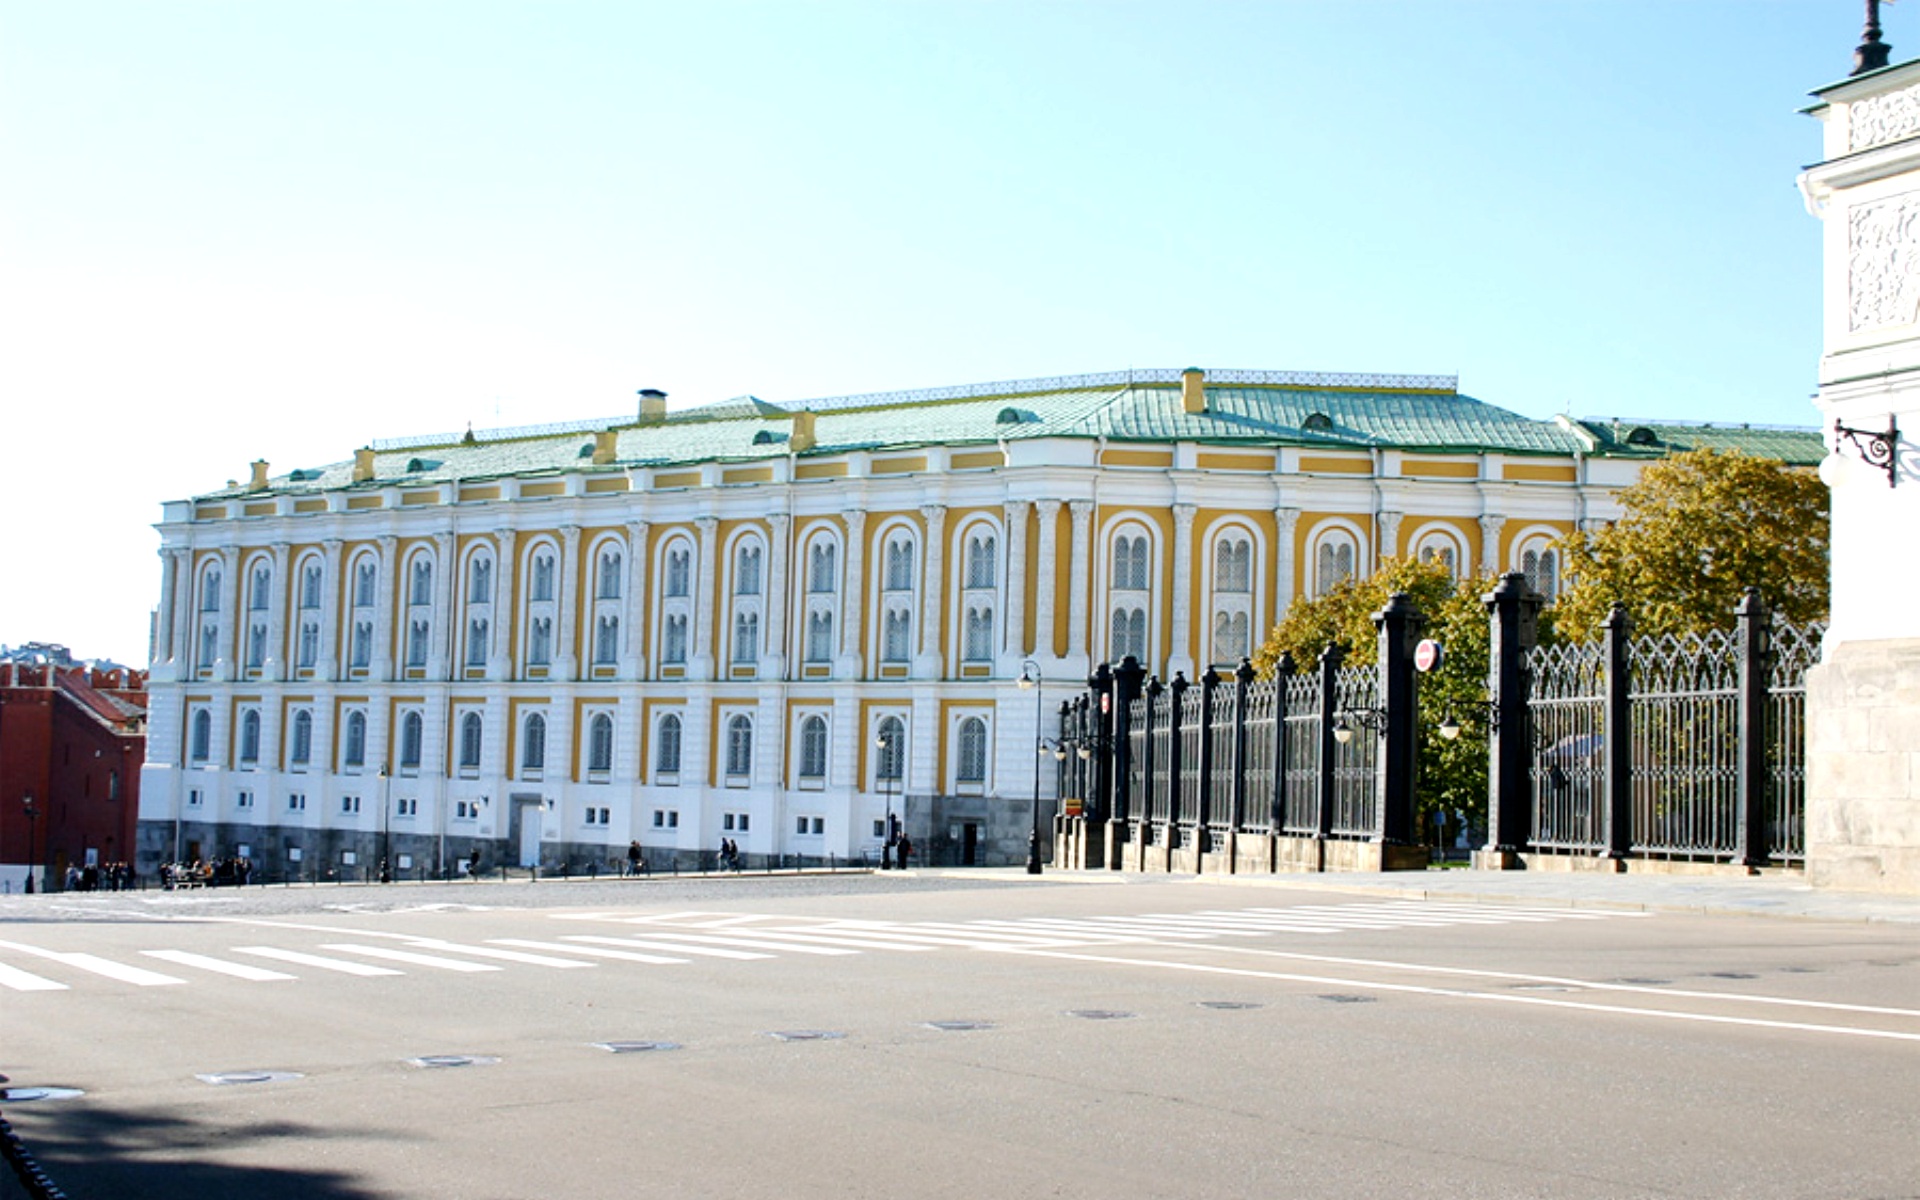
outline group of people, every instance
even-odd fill
[[[197,859],[189,863],[169,863],[160,865],[160,876],[163,889],[221,886],[245,886],[250,880],[254,866],[249,858],[241,856],[214,859],[211,863]]]
[[[132,890],[135,884],[135,873],[130,863],[116,862],[102,866],[95,864],[68,867],[65,880],[66,890],[90,892],[101,890],[113,891]]]
[[[738,846],[733,839],[722,837],[719,852],[720,869],[737,871],[741,870],[741,861]]]

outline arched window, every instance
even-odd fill
[[[323,575],[321,563],[309,562],[303,566],[301,574],[300,597],[299,607],[303,610],[318,610],[321,606],[321,594]]]
[[[884,616],[882,660],[888,662],[907,662],[911,656],[911,637],[912,615],[910,611],[891,608]]]
[[[1216,544],[1214,586],[1216,591],[1238,593],[1250,591],[1252,582],[1252,543],[1244,536],[1224,535]]]
[[[1131,655],[1144,662],[1147,658],[1147,620],[1145,608],[1136,607],[1120,607],[1113,610],[1111,624],[1110,655],[1115,662]]]
[[[829,541],[821,540],[814,543],[809,551],[808,582],[808,592],[818,594],[828,594],[837,591],[837,546]]]
[[[807,623],[806,662],[816,664],[830,663],[833,656],[833,612],[825,610],[815,610],[808,614]]]
[[[666,618],[664,625],[662,644],[662,662],[668,664],[683,664],[687,661],[688,619],[685,615],[673,615]]]
[[[965,576],[965,587],[969,589],[983,589],[996,587],[996,553],[997,539],[991,532],[973,533],[968,539]]]
[[[683,546],[677,546],[667,551],[664,585],[664,594],[669,597],[687,597],[690,593],[691,559],[691,551]]]
[[[205,709],[195,711],[192,719],[190,735],[190,759],[197,763],[205,763],[211,756],[211,716]]]
[[[737,714],[729,719],[727,726],[726,757],[726,775],[734,777],[742,777],[752,774],[753,731],[751,718],[743,714]]]
[[[894,592],[909,591],[913,588],[914,548],[912,540],[903,533],[889,538],[885,551],[885,575],[884,590]]]
[[[523,727],[522,768],[529,770],[538,770],[544,767],[546,740],[546,722],[543,714],[535,713],[528,716]]]
[[[1413,543],[1413,555],[1418,561],[1441,564],[1454,579],[1461,578],[1462,566],[1467,560],[1462,540],[1454,531],[1443,527],[1429,527],[1419,532]]]
[[[459,766],[468,769],[476,769],[480,766],[481,758],[483,725],[481,715],[472,711],[463,716],[461,723]]]
[[[595,597],[602,600],[619,599],[622,593],[621,576],[623,557],[617,548],[605,548],[598,555]]]
[[[378,569],[376,563],[370,558],[364,558],[357,564],[354,577],[354,590],[352,603],[354,607],[372,607],[375,603]]]
[[[543,602],[555,600],[555,560],[552,554],[536,554],[533,559],[529,594],[529,599],[534,602]]]
[[[419,712],[409,712],[403,717],[399,765],[404,769],[417,769],[421,764],[423,736],[423,718]]]
[[[616,662],[618,655],[618,640],[619,618],[611,614],[602,614],[596,618],[593,661],[595,665],[611,665]]]
[[[607,713],[594,714],[589,726],[589,742],[588,769],[592,772],[609,772],[612,768],[613,744],[613,720]]]
[[[242,714],[239,758],[242,763],[251,764],[258,761],[261,727],[259,710],[249,709]]]
[[[248,607],[250,611],[261,612],[268,610],[270,603],[271,577],[271,568],[264,564],[255,565],[251,578]]]
[[[418,557],[413,561],[410,572],[409,606],[429,606],[432,602],[432,563],[424,557]]]
[[[1151,585],[1150,541],[1145,535],[1131,536],[1123,535],[1115,540],[1112,564],[1112,587],[1116,590],[1147,590]]]
[[[1216,612],[1213,628],[1213,660],[1216,664],[1233,663],[1250,654],[1250,623],[1245,612]]]
[[[880,722],[878,728],[875,776],[877,781],[881,780],[897,782],[902,779],[906,748],[904,723],[897,716],[886,716]]]
[[[990,607],[969,607],[966,613],[963,648],[963,659],[972,662],[987,661],[993,657],[993,612]]]
[[[1155,610],[1153,595],[1153,542],[1146,530],[1137,523],[1129,523],[1117,529],[1110,543],[1109,586],[1107,601],[1109,639],[1106,658],[1116,663],[1130,654],[1142,662],[1150,661],[1148,613]]]
[[[297,766],[303,766],[311,762],[312,730],[312,719],[310,711],[302,709],[295,712],[292,722],[292,732],[290,752],[290,762]]]
[[[956,768],[957,781],[962,784],[983,785],[986,779],[987,753],[987,726],[985,721],[978,717],[967,717],[960,722],[958,732],[958,754]]]
[[[741,545],[736,554],[735,585],[734,590],[736,595],[759,595],[761,590],[761,570],[762,554],[758,545]]]
[[[655,762],[656,772],[674,776],[681,768],[682,722],[678,715],[669,713],[661,719],[658,729]]]
[[[828,726],[826,720],[818,715],[809,715],[802,720],[800,734],[799,777],[807,780],[824,781],[827,772],[828,750]]]
[[[491,560],[483,556],[476,556],[470,565],[467,602],[472,606],[491,603]]]
[[[1254,604],[1253,583],[1255,574],[1254,547],[1251,536],[1239,526],[1229,526],[1219,534],[1214,544],[1211,607],[1211,646],[1209,661],[1217,665],[1235,663],[1252,652],[1250,636]]]
[[[528,664],[536,666],[550,665],[552,652],[552,617],[535,617],[529,623]]]
[[[1325,530],[1315,539],[1313,593],[1316,597],[1326,595],[1343,581],[1355,576],[1360,560],[1358,540],[1350,530],[1336,526]]]
[[[759,629],[757,614],[741,613],[735,617],[732,653],[732,661],[737,665],[747,665],[757,662],[758,635]]]
[[[365,762],[367,729],[365,714],[357,710],[348,714],[345,724],[342,754],[343,765],[350,767],[363,766]]]
[[[487,662],[490,624],[485,617],[477,617],[469,620],[469,627],[466,660],[467,665],[474,668],[483,667]]]
[[[1529,587],[1549,601],[1557,599],[1559,584],[1559,557],[1557,549],[1549,543],[1542,541],[1527,546],[1522,550],[1520,567],[1526,578]]]
[[[407,647],[407,666],[417,668],[424,667],[427,663],[431,630],[429,621],[425,618],[417,618],[410,621],[408,628]]]
[[[220,593],[222,581],[221,572],[217,569],[208,569],[204,575],[202,581],[200,610],[204,613],[218,613],[221,609],[221,598]]]

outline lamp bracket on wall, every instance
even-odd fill
[[[1884,432],[1849,427],[1836,419],[1834,429],[1836,446],[1843,437],[1853,444],[1865,462],[1886,471],[1890,487],[1897,486],[1898,464],[1896,452],[1899,436],[1896,421],[1890,413],[1887,428]]]

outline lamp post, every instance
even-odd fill
[[[29,829],[27,874],[24,891],[28,894],[33,894],[36,889],[34,873],[37,859],[35,831],[38,811],[31,793],[24,793],[22,798]]]
[[[382,843],[378,875],[379,883],[386,884],[393,882],[390,865],[391,785],[391,775],[388,767],[384,762],[378,770],[382,791]]]
[[[882,870],[891,868],[894,842],[890,784],[895,761],[893,755],[894,739],[891,734],[883,732],[876,739],[875,745],[879,750],[878,772],[882,786],[885,815],[883,834]]]
[[[1035,753],[1034,780],[1031,810],[1031,823],[1026,870],[1029,875],[1042,874],[1040,799],[1042,758],[1047,747],[1042,734],[1042,725],[1044,717],[1043,692],[1040,669],[1035,661],[1029,659],[1023,661],[1017,684],[1021,690],[1032,689],[1036,697]]]

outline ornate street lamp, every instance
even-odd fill
[[[891,803],[891,782],[896,763],[893,755],[894,737],[889,733],[883,732],[876,739],[875,744],[880,752],[877,766],[883,793],[885,808],[885,818],[883,829],[882,870],[892,867],[895,841]]]
[[[391,787],[389,767],[383,763],[378,772],[382,787],[382,844],[378,875],[379,883],[388,884],[392,882],[392,874],[390,866]]]
[[[38,811],[31,793],[26,793],[22,796],[25,815],[29,826],[27,874],[24,891],[28,894],[33,894],[36,888],[34,871],[37,865],[36,837],[35,833]]]
[[[1047,747],[1042,735],[1042,725],[1044,712],[1040,670],[1036,662],[1030,659],[1023,661],[1017,684],[1022,690],[1033,689],[1036,697],[1035,752],[1034,781],[1031,812],[1031,823],[1026,870],[1028,874],[1037,875],[1042,872],[1041,853],[1040,793],[1041,783],[1041,761]]]

